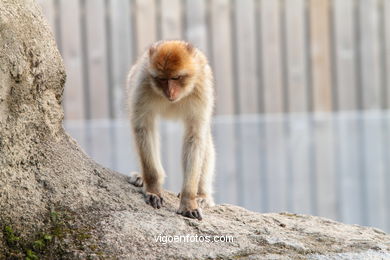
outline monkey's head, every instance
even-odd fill
[[[164,41],[155,43],[149,50],[149,68],[148,68],[151,78],[151,86],[156,93],[165,97],[171,102],[177,101],[190,94],[194,87],[194,78],[196,74],[195,50],[193,46],[188,43],[181,41]]]

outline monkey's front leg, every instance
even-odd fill
[[[144,190],[145,198],[146,202],[155,208],[160,208],[163,203],[163,199],[161,195],[162,186],[164,177],[164,171],[161,165],[159,157],[159,150],[158,139],[154,128],[154,124],[150,123],[144,126],[134,126],[134,133],[137,147],[140,159],[142,171],[142,178]]]
[[[197,198],[198,188],[201,174],[202,164],[202,159],[204,158],[205,146],[205,134],[203,134],[202,128],[193,125],[191,126],[187,126],[183,147],[183,159],[184,177],[182,190],[180,196],[180,204],[179,208],[178,213],[184,216],[201,220],[202,216],[200,208],[198,207]]]

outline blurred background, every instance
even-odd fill
[[[348,223],[375,226],[390,233],[390,1],[382,0],[57,0],[39,0],[65,62],[67,78],[64,96],[65,127],[90,156],[105,166],[126,174],[139,168],[126,115],[125,88],[126,74],[138,55],[157,39],[183,39],[191,42],[207,54],[215,74],[216,102],[213,131],[217,153],[217,164],[215,184],[217,202],[237,204],[259,212],[280,212],[285,211],[323,216]],[[178,192],[181,186],[182,174],[180,159],[182,125],[172,122],[161,122],[162,160],[167,173],[166,188]]]

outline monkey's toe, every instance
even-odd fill
[[[202,220],[203,217],[200,209],[198,208],[199,209],[190,210],[178,211],[177,213],[185,217],[201,220]]]
[[[145,199],[146,203],[150,205],[154,208],[157,209],[161,208],[163,205],[163,198],[157,195],[152,193],[149,193],[145,195]]]
[[[142,187],[143,185],[143,179],[141,174],[137,172],[133,172],[130,174],[130,178],[129,182],[135,186],[138,187]]]

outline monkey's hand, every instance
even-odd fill
[[[153,193],[149,192],[145,192],[145,199],[146,203],[150,205],[154,208],[156,208],[158,209],[162,207],[163,203],[163,199],[160,195]]]
[[[162,207],[163,203],[163,199],[161,196],[161,195],[151,192],[146,191],[144,192],[145,196],[145,202],[153,207],[158,209]],[[130,178],[129,182],[135,186],[138,187],[143,187],[144,185],[142,174],[137,172],[131,172],[130,174]]]
[[[202,215],[201,209],[199,208],[197,203],[195,199],[186,199],[182,198],[180,204],[179,211],[178,209],[177,213],[183,216],[191,218],[195,218],[199,220],[202,220],[203,216]]]

